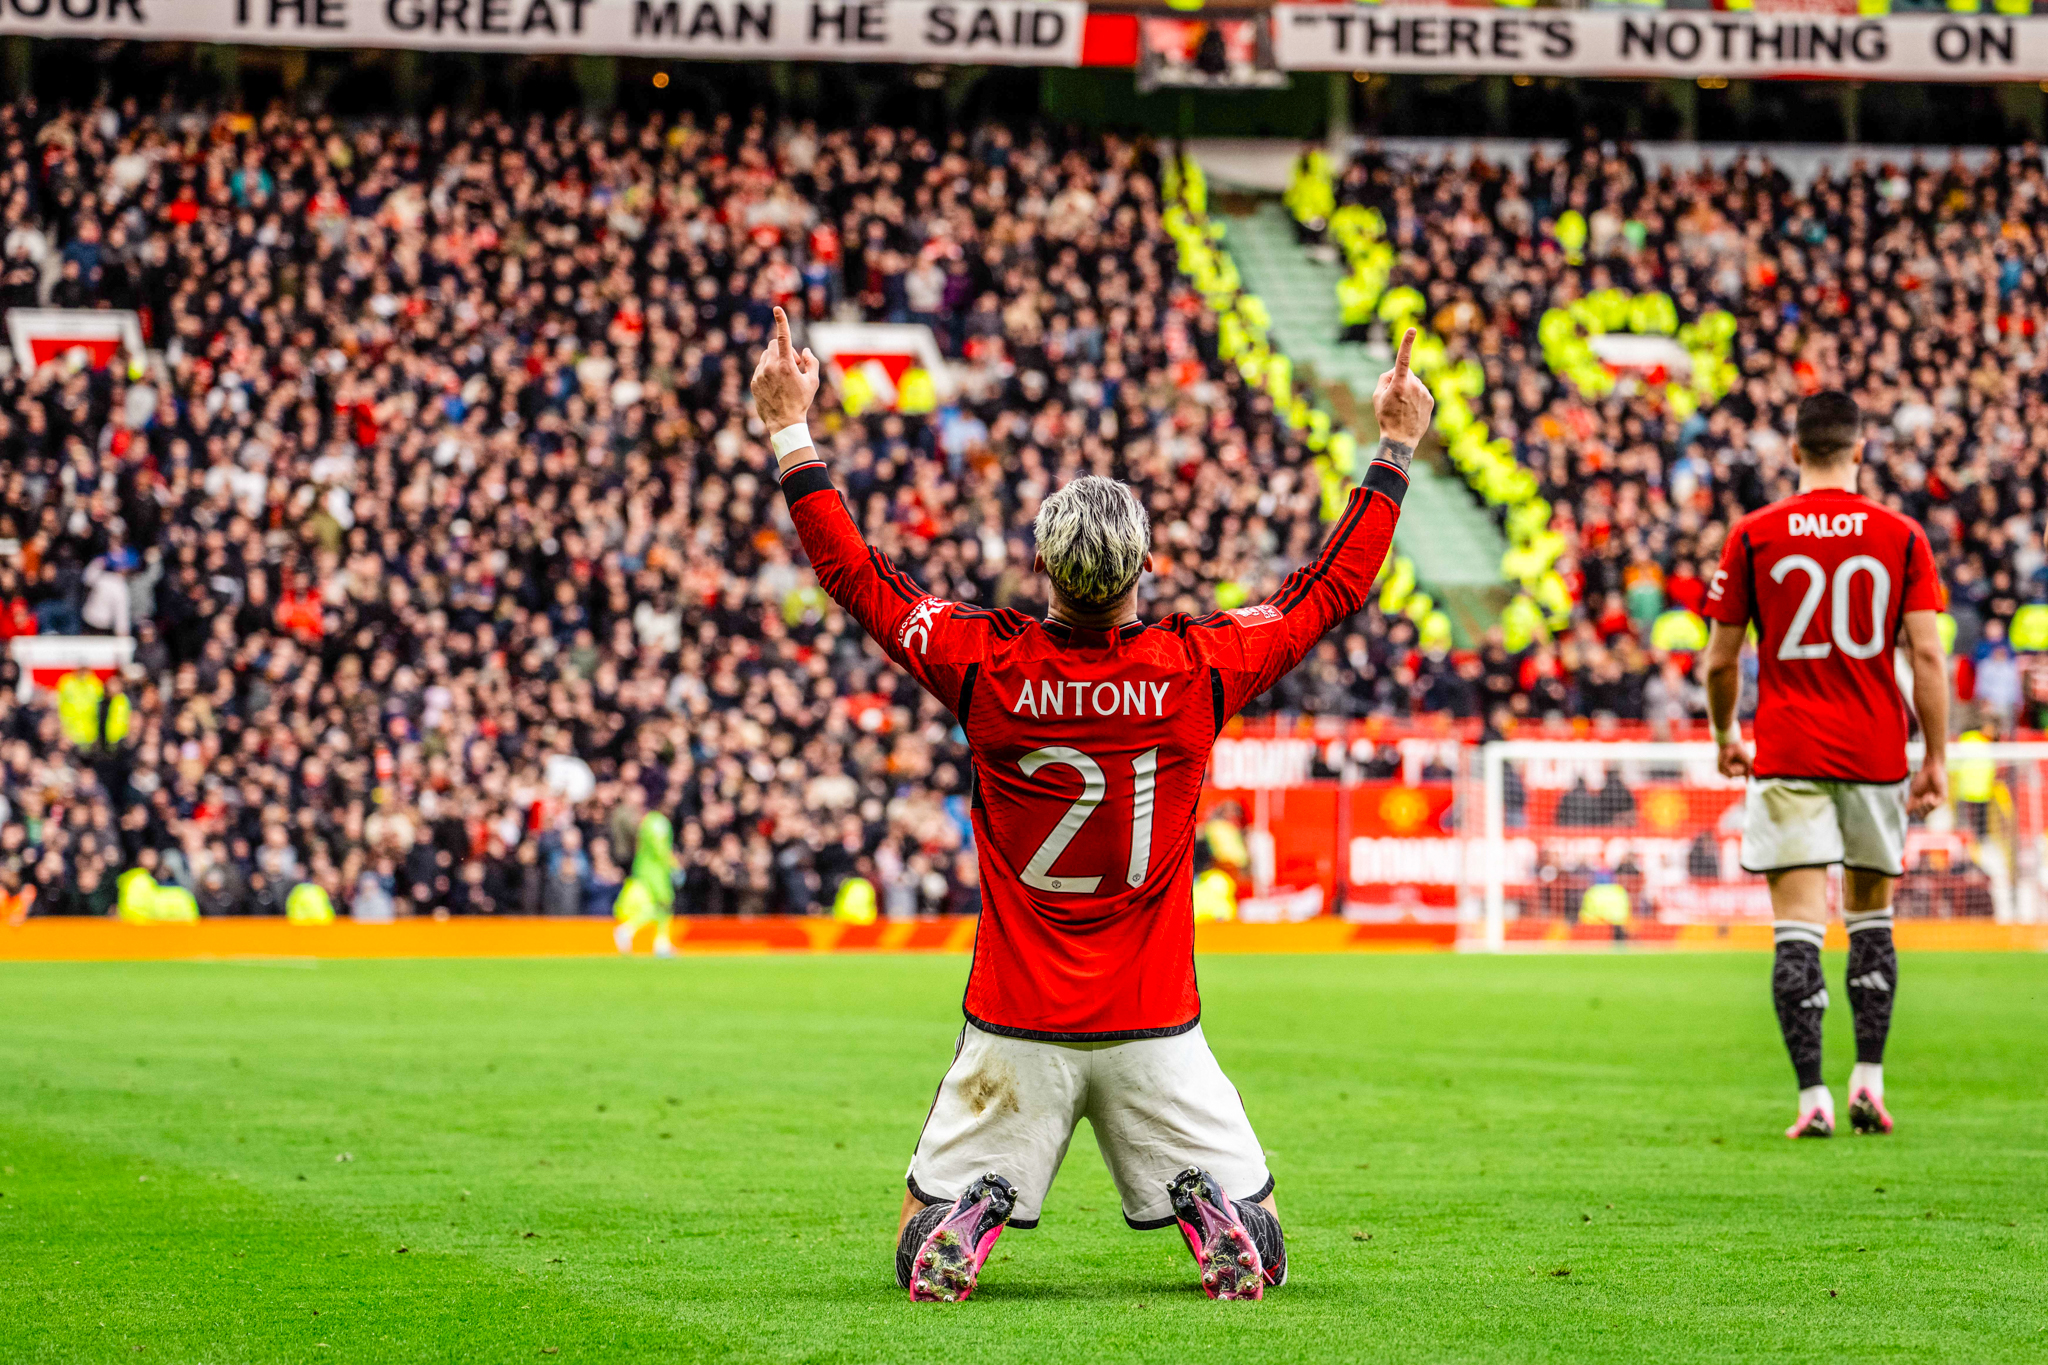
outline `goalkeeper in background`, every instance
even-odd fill
[[[655,926],[653,954],[662,958],[675,953],[671,933],[675,888],[676,862],[673,849],[673,832],[670,820],[658,811],[646,814],[638,825],[637,846],[630,873],[615,902],[614,912],[618,922],[613,936],[620,953],[630,953],[637,934],[650,923]]]

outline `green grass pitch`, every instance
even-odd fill
[[[953,1044],[965,959],[872,958],[37,965],[0,967],[0,1355],[9,1361],[1185,1361],[1606,1361],[1860,1358],[2038,1362],[2048,1350],[2048,956],[1908,956],[1889,1064],[1897,1136],[1787,1143],[1792,1088],[1757,955],[1205,957],[1206,1030],[1272,1153],[1294,1281],[1261,1304],[1208,1303],[1176,1233],[1127,1231],[1091,1140],[1078,1138],[1037,1230],[1006,1234],[969,1304],[911,1306],[893,1284],[889,1257],[907,1153]],[[1829,1016],[1829,1077],[1839,1090],[1851,1059],[1845,1005]]]

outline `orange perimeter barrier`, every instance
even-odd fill
[[[36,919],[0,930],[0,961],[181,960],[255,958],[393,958],[614,956],[611,920],[509,918],[418,920],[364,926],[343,920],[324,926],[297,926],[281,919],[222,919],[189,924],[133,925],[110,919]],[[849,925],[818,918],[765,917],[756,919],[674,920],[674,941],[684,954],[777,953],[966,953],[973,947],[974,920],[941,919]],[[1197,950],[1209,952],[1319,952],[1447,949],[1455,944],[1455,925],[1359,925],[1329,919],[1289,925],[1205,924],[1197,928]],[[651,945],[651,930],[643,932],[635,949],[645,954]]]
[[[0,961],[79,961],[298,958],[441,958],[614,956],[611,921],[506,917],[468,920],[415,919],[382,925],[295,926],[282,919],[226,919],[187,924],[133,925],[110,919],[33,919],[19,926],[0,927]],[[966,953],[973,947],[974,921],[953,919],[844,925],[826,919],[771,917],[748,920],[675,920],[677,950],[690,955],[745,953]],[[1448,950],[1456,946],[1456,926],[1445,924],[1356,924],[1329,918],[1293,924],[1214,923],[1197,926],[1196,950],[1211,953],[1314,953]],[[2048,925],[2007,925],[1967,921],[1900,921],[1895,930],[1901,950],[2048,951]],[[1633,940],[1625,947],[1677,950],[1767,950],[1772,943],[1769,925],[1691,926]],[[1515,941],[1513,948],[1613,946],[1609,934],[1561,924],[1555,937]],[[1830,948],[1845,946],[1839,924],[1829,930]],[[636,950],[646,953],[651,935],[643,933]]]
[[[1632,950],[1713,951],[1770,951],[1773,945],[1773,926],[1761,923],[1664,925],[1654,923],[1630,925],[1626,939],[1618,944],[1611,930],[1603,925],[1527,921],[1509,926],[1508,947],[1511,951],[1558,949],[1601,950],[1620,946]],[[2048,924],[2000,924],[1986,920],[1900,920],[1894,924],[1894,941],[1901,951],[2048,951]],[[1833,952],[1847,949],[1847,935],[1841,923],[1828,925],[1825,948]]]

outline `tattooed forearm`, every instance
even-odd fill
[[[1379,443],[1377,458],[1393,465],[1405,473],[1409,468],[1413,453],[1414,447],[1406,443],[1383,437]]]

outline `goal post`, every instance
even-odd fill
[[[1481,948],[1497,952],[1520,940],[1674,937],[1682,926],[1770,922],[1769,893],[1764,879],[1740,869],[1739,846],[1746,783],[1720,777],[1711,742],[1504,740],[1480,746],[1478,778]],[[2048,742],[1950,745],[1950,801],[1907,830],[1906,869],[1894,901],[1901,918],[1960,918],[2031,924],[2042,915],[2043,842],[2048,836]]]

